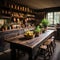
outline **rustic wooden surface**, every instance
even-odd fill
[[[14,43],[26,46],[32,48],[33,48],[40,43],[46,39],[50,38],[52,35],[51,34],[55,31],[53,30],[47,30],[46,32],[39,35],[39,37],[37,37],[30,39],[26,39],[25,40],[24,35],[20,35],[13,38],[11,38],[4,41],[6,41],[10,43]],[[51,36],[50,37],[50,35],[51,35]]]

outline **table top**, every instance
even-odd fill
[[[46,32],[41,34],[37,37],[35,37],[31,39],[26,39],[25,40],[24,35],[20,35],[13,38],[8,39],[4,40],[9,43],[13,43],[22,45],[28,47],[33,48],[40,43],[46,39],[53,33],[54,33],[54,30],[47,30]]]

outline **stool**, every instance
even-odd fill
[[[39,49],[35,58],[38,56],[42,56],[44,60],[47,60],[47,56],[49,59],[52,54],[52,50],[54,53],[55,43],[54,38],[50,38],[52,39],[49,39],[42,44],[43,45],[40,45]]]
[[[54,50],[56,46],[56,44],[54,38],[51,38],[51,45],[54,53]]]
[[[52,36],[51,40],[53,44],[54,49],[56,46],[55,40],[53,36]]]
[[[47,45],[43,45],[43,43],[39,48],[38,53],[37,51],[37,56],[40,56],[44,59],[42,60],[46,60],[50,58],[50,57]],[[35,57],[35,59],[36,59],[36,58]]]
[[[49,39],[42,44],[47,45],[48,50],[50,54],[51,56],[52,54],[52,47],[51,42],[52,44],[51,39]]]
[[[52,36],[52,38],[47,40],[44,44],[45,45],[47,45],[49,49],[51,56],[54,51],[56,44],[54,38]]]

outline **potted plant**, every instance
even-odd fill
[[[47,27],[49,22],[48,21],[48,20],[44,18],[44,20],[43,18],[41,22],[43,26],[45,29]]]
[[[41,31],[39,24],[38,26],[36,26],[35,30],[34,33],[35,31],[35,36],[39,36],[39,35]]]
[[[49,23],[47,19],[43,18],[45,19],[42,19],[41,23],[43,27],[43,29],[42,29],[44,33],[47,29],[48,23]]]

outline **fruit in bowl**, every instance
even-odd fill
[[[33,38],[34,36],[34,32],[29,30],[24,33],[25,38],[30,39],[28,38]]]

